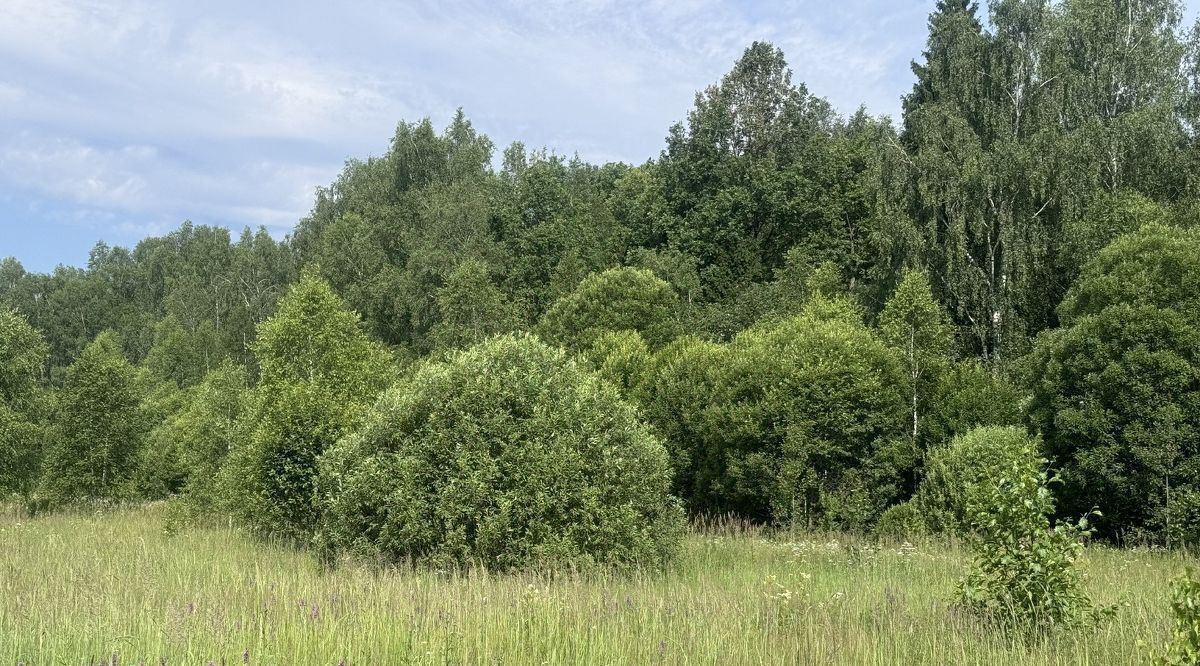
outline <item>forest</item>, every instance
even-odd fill
[[[497,148],[460,110],[444,129],[427,119],[400,123],[381,155],[349,160],[287,237],[189,223],[129,248],[96,244],[86,266],[28,273],[17,258],[0,259],[0,495],[24,526],[105,514],[176,534],[227,527],[255,544],[334,569],[359,566],[526,576],[557,570],[627,579],[685,565],[707,526],[732,525],[756,535],[844,535],[854,543],[965,543],[974,558],[951,603],[1002,632],[996,650],[1032,649],[1016,637],[1110,622],[1121,600],[1087,594],[1087,558],[1154,552],[1172,572],[1200,542],[1200,25],[1186,26],[1175,0],[938,0],[899,119],[858,111],[846,117],[793,76],[781,49],[757,41],[668,128],[660,156],[641,165],[590,163],[518,144]],[[828,663],[937,663],[923,644],[909,652],[833,657]],[[651,663],[603,651],[542,655],[554,663]],[[445,644],[447,664],[488,652]],[[1139,636],[1166,630],[1165,614],[1128,630]],[[1175,589],[1200,607],[1200,584],[1184,577]],[[1165,587],[1145,603],[1169,607]]]

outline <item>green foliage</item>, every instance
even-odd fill
[[[203,518],[228,508],[223,505],[217,480],[221,467],[229,453],[246,437],[249,424],[243,417],[248,405],[249,393],[247,374],[244,368],[227,361],[205,376],[198,385],[180,394],[176,408],[151,430],[147,437],[142,476],[146,485],[143,494],[156,497],[178,494],[182,496],[188,518]]]
[[[459,264],[449,276],[445,285],[437,291],[437,301],[440,320],[432,327],[429,338],[434,349],[443,350],[469,347],[495,335],[512,331],[518,327],[518,317],[514,307],[507,298],[491,281],[487,265],[477,260],[469,259]]]
[[[1051,480],[1043,469],[1035,440],[1025,438],[1020,444],[1009,443],[1013,455],[989,474],[968,484],[965,495],[965,510],[972,527],[971,545],[975,553],[972,569],[959,585],[958,600],[964,607],[999,626],[1023,632],[1038,633],[1052,629],[1071,628],[1092,622],[1111,610],[1094,609],[1083,589],[1077,561],[1083,550],[1082,542],[1092,531],[1085,517],[1074,523],[1060,523],[1052,528],[1049,517],[1055,508],[1048,484]]]
[[[710,301],[729,300],[782,265],[785,253],[798,245],[815,265],[828,260],[843,264],[852,262],[857,216],[844,209],[844,191],[854,183],[852,167],[838,149],[839,122],[826,100],[810,95],[804,84],[794,84],[782,52],[769,43],[757,42],[749,46],[721,81],[699,93],[686,121],[671,128],[658,170],[669,212],[678,219],[666,232],[668,245],[699,260],[703,298]]]
[[[711,488],[723,468],[720,461],[723,430],[718,416],[721,402],[719,395],[724,389],[729,355],[727,347],[690,336],[681,336],[653,354],[642,385],[636,395],[644,418],[655,430],[668,450],[673,472],[673,492],[685,501],[691,509],[704,509],[713,500]]]
[[[276,315],[260,324],[254,350],[260,369],[260,379],[244,417],[249,420],[247,440],[230,455],[222,471],[224,491],[231,509],[243,524],[260,534],[301,541],[309,539],[319,516],[314,501],[315,464],[320,454],[360,422],[368,406],[392,376],[390,355],[363,333],[358,316],[335,295],[329,285],[312,273],[308,273],[281,299]]]
[[[1098,254],[1095,259],[1085,266],[1078,281],[1074,283],[1059,308],[1059,315],[1066,326],[1085,316],[1098,314],[1111,305],[1149,305],[1180,310],[1190,314],[1200,312],[1200,240],[1195,231],[1175,229],[1155,224],[1150,224],[1117,239]]]
[[[45,434],[44,428],[0,401],[0,496],[10,493],[26,496],[36,485],[41,463],[43,441]]]
[[[914,502],[909,501],[891,506],[880,515],[874,526],[874,532],[878,537],[895,541],[907,541],[925,534],[928,529],[921,507]]]
[[[590,348],[597,337],[605,332],[627,330],[639,332],[651,347],[660,347],[677,335],[678,299],[670,285],[647,270],[632,268],[615,268],[586,278],[570,293],[559,299],[541,319],[537,328],[538,335],[548,342],[570,350],[581,351]]]
[[[855,307],[818,298],[800,315],[774,325],[751,329],[731,342],[726,376],[718,400],[724,432],[716,443],[723,469],[707,500],[712,507],[779,522],[826,523],[848,528],[869,525],[888,505],[910,492],[917,454],[910,446],[898,446],[894,439],[902,433],[903,405],[901,369],[894,353],[858,320]]]
[[[22,406],[36,385],[38,379],[41,375],[48,351],[47,344],[39,333],[17,312],[0,307],[0,403],[7,403],[12,407]]]
[[[1196,323],[1200,308],[1200,240],[1193,233],[1150,226],[1116,240],[1089,264],[1059,309],[1064,328],[1042,335],[1029,362],[1033,393],[1028,416],[1042,434],[1064,480],[1062,503],[1067,512],[1083,512],[1097,505],[1106,514],[1099,527],[1110,536],[1122,530],[1153,528],[1155,514],[1164,512],[1173,489],[1200,488],[1200,468],[1193,462],[1200,451],[1200,328]]]
[[[1176,0],[939,1],[930,15],[928,36],[898,126],[863,109],[844,117],[794,79],[781,50],[762,41],[750,45],[726,75],[701,91],[682,122],[669,129],[663,154],[641,166],[589,164],[512,143],[496,169],[495,147],[460,111],[439,131],[428,119],[400,123],[383,155],[349,162],[286,239],[188,223],[126,249],[97,243],[84,266],[31,274],[14,259],[0,260],[0,402],[5,403],[9,484],[28,488],[41,451],[61,428],[49,422],[50,401],[37,388],[60,383],[64,370],[102,330],[112,330],[145,376],[140,428],[163,427],[138,457],[135,492],[157,496],[182,490],[190,473],[176,454],[173,418],[205,375],[230,358],[264,383],[248,400],[238,455],[249,483],[227,468],[231,497],[258,497],[267,513],[289,504],[262,493],[284,467],[293,492],[304,494],[312,458],[358,419],[380,385],[355,357],[385,355],[310,335],[307,324],[272,334],[271,349],[255,343],[256,329],[303,266],[318,271],[398,359],[436,357],[536,323],[541,339],[582,355],[641,406],[670,449],[676,489],[696,511],[733,510],[764,521],[801,510],[805,522],[860,526],[912,492],[920,454],[979,425],[1014,425],[1028,391],[1029,417],[1063,471],[1062,508],[1077,513],[1103,501],[1105,535],[1190,541],[1200,532],[1200,448],[1195,355],[1200,306],[1195,235],[1158,226],[1195,227],[1200,177],[1200,30],[1182,31]],[[903,420],[811,415],[798,404],[835,410],[855,401],[821,378],[789,400],[775,394],[794,364],[805,382],[820,362],[790,361],[784,344],[736,342],[718,349],[689,341],[658,360],[658,352],[683,331],[711,341],[760,340],[798,315],[827,327],[876,322],[894,361],[850,362],[849,374],[886,374],[877,412],[901,393]],[[1005,380],[1014,367],[1026,370],[1020,391]],[[847,394],[866,386],[847,379]]]
[[[45,340],[16,312],[0,307],[0,493],[28,493],[36,483],[41,461],[44,431],[39,418],[46,410],[46,396],[39,391],[38,381],[42,374],[48,350]]]
[[[1077,278],[1083,267],[1099,254],[1101,250],[1122,235],[1133,232],[1148,224],[1163,225],[1169,222],[1169,212],[1161,205],[1140,192],[1124,191],[1113,193],[1101,191],[1088,203],[1086,211],[1077,218],[1069,220],[1064,230],[1061,254],[1062,278],[1068,285]]]
[[[652,359],[652,355],[645,341],[636,331],[626,331],[606,332],[597,338],[586,355],[591,364],[598,374],[618,387],[626,398],[637,401],[638,392],[645,386]]]
[[[1028,435],[1021,428],[988,426],[973,429],[930,451],[925,459],[921,484],[913,500],[931,531],[965,535],[969,533],[973,518],[970,507],[979,505],[983,500],[977,495],[987,483],[999,478],[1030,455],[1028,448]]]
[[[1170,494],[1163,498],[1163,503],[1156,507],[1148,523],[1150,535],[1161,537],[1167,548],[1195,548],[1200,542],[1200,491],[1192,486],[1177,486],[1163,489]],[[1129,541],[1134,543],[1159,540],[1157,539],[1140,539],[1136,529],[1129,532]]]
[[[76,361],[67,371],[59,397],[55,417],[56,433],[46,453],[41,481],[35,502],[38,507],[54,507],[94,500],[119,500],[127,491],[126,485],[136,469],[137,458],[145,433],[139,409],[140,398],[135,370],[126,359],[113,332],[104,332],[85,348]]]
[[[153,373],[146,372],[144,368],[139,374],[139,393],[142,397],[138,410],[140,420],[146,432],[145,440],[138,453],[133,474],[128,484],[127,494],[131,497],[153,500],[166,498],[179,491],[186,479],[186,470],[180,458],[177,439],[163,437],[162,426],[173,418],[187,403],[189,391],[179,389],[174,382],[154,382]]]
[[[900,352],[905,371],[911,418],[911,438],[915,448],[920,435],[921,416],[933,407],[938,381],[948,365],[952,340],[952,330],[944,310],[933,298],[925,272],[910,270],[905,272],[898,286],[881,313],[879,325],[881,336],[886,343]]]
[[[1200,663],[1200,582],[1195,577],[1193,570],[1189,568],[1172,582],[1171,606],[1174,617],[1171,638],[1164,653],[1158,655],[1151,650],[1151,665],[1156,666],[1193,666]],[[1139,642],[1145,647],[1145,643]]]
[[[183,389],[200,381],[209,370],[218,366],[226,354],[222,347],[216,330],[211,321],[200,321],[193,330],[186,329],[174,315],[168,315],[155,326],[153,346],[149,350],[141,366],[160,379],[170,381]]]
[[[565,355],[529,337],[493,338],[442,363],[427,364],[383,396],[360,431],[339,441],[321,460],[320,499],[326,513],[318,539],[328,554],[343,553],[392,561],[418,561],[457,566],[476,562],[490,569],[507,570],[543,565],[576,566],[638,564],[655,567],[669,560],[682,536],[683,516],[675,500],[668,495],[669,468],[665,451],[614,389]]]
[[[935,394],[921,423],[921,437],[931,447],[942,444],[979,426],[1015,426],[1023,423],[1021,408],[1022,394],[1020,389],[1004,377],[991,371],[974,359],[953,362],[938,378]]]

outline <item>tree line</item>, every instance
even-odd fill
[[[669,129],[661,156],[642,165],[595,165],[514,144],[501,152],[459,112],[440,133],[429,120],[400,124],[382,156],[350,161],[286,239],[191,224],[128,249],[97,244],[86,267],[30,274],[13,258],[0,264],[0,486],[37,509],[96,499],[188,498],[189,512],[231,512],[255,530],[350,550],[388,538],[433,549],[430,535],[391,532],[387,507],[348,504],[325,480],[379,490],[360,464],[405,478],[411,495],[437,467],[426,452],[399,466],[393,438],[370,423],[407,423],[418,412],[454,431],[475,416],[426,407],[436,391],[484,391],[461,372],[509,360],[571,388],[614,419],[627,418],[608,390],[637,414],[623,445],[646,457],[645,436],[666,447],[665,483],[690,513],[732,513],[765,522],[862,529],[938,514],[928,506],[943,464],[977,427],[1026,428],[1060,477],[1058,511],[1072,516],[1100,508],[1099,532],[1111,538],[1173,543],[1200,540],[1200,231],[1200,30],[1181,25],[1181,4],[1172,0],[995,0],[983,11],[967,0],[940,0],[929,19],[929,35],[899,122],[859,110],[846,118],[793,79],[780,49],[753,43],[722,79],[699,93],[685,120]],[[543,392],[496,386],[495,407],[529,425],[509,431],[490,421],[474,425],[501,438],[548,432]],[[466,536],[445,523],[440,556],[463,555]],[[467,511],[444,497],[422,497],[430,516]],[[656,499],[640,519],[665,525],[673,511]],[[635,518],[621,515],[609,527],[633,545]],[[327,522],[332,514],[363,529],[346,534]],[[496,470],[488,484],[517,476]]]

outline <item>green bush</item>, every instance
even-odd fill
[[[607,332],[598,337],[586,355],[598,374],[618,387],[626,398],[636,401],[636,393],[644,386],[651,361],[651,354],[644,339],[636,331],[625,331]]]
[[[247,435],[244,431],[248,425],[242,417],[247,406],[248,382],[246,369],[227,360],[221,366],[205,375],[200,383],[180,395],[178,407],[150,431],[143,456],[143,482],[158,481],[147,489],[152,496],[165,496],[178,493],[182,498],[180,519],[190,520],[215,514],[221,507],[220,496],[217,480],[219,471],[229,453]]]
[[[674,492],[686,502],[691,511],[701,511],[716,508],[713,484],[717,483],[722,469],[723,438],[727,432],[719,415],[721,402],[720,393],[724,390],[729,354],[726,346],[683,335],[652,355],[643,386],[637,393],[643,416],[655,430],[668,450],[673,470]]]
[[[667,562],[681,538],[684,516],[669,493],[669,468],[665,450],[613,388],[557,350],[528,337],[497,337],[451,357],[446,363],[430,363],[382,396],[361,430],[344,439],[322,457],[319,496],[325,516],[318,540],[327,556],[342,554],[394,562],[409,561],[455,567],[474,562],[498,571],[546,565],[571,566],[638,564],[652,566]]]
[[[6,403],[14,409],[23,408],[26,401],[33,392],[48,354],[48,346],[40,334],[16,311],[0,306],[0,402]]]
[[[129,497],[152,500],[163,499],[177,493],[182,487],[186,479],[187,473],[182,461],[183,438],[176,432],[170,432],[162,427],[171,421],[186,405],[191,394],[191,389],[180,390],[175,382],[157,377],[154,372],[143,367],[139,375],[142,399],[139,408],[139,415],[147,430],[144,444],[139,451],[127,493]]]
[[[678,299],[670,285],[647,270],[627,267],[612,269],[588,276],[572,291],[555,302],[538,323],[537,334],[546,342],[574,351],[588,350],[597,338],[605,332],[627,330],[638,331],[652,348],[660,347],[677,335]]]
[[[968,506],[979,501],[975,496],[983,482],[998,478],[1026,456],[1027,435],[1021,428],[988,426],[977,428],[955,438],[948,443],[931,450],[926,457],[922,480],[914,500],[930,530],[939,533],[945,532],[966,535],[970,529],[971,521]]]
[[[36,484],[41,458],[42,441],[44,434],[43,428],[8,407],[4,401],[0,400],[0,499],[6,494],[24,495],[31,491]]]
[[[1142,545],[1163,545],[1168,548],[1193,548],[1200,544],[1200,492],[1192,485],[1170,486],[1168,496],[1164,498],[1163,503],[1155,508],[1145,530],[1131,529],[1122,534],[1123,544]]]
[[[1165,520],[1174,488],[1200,487],[1200,467],[1189,463],[1200,451],[1200,248],[1200,235],[1152,224],[1116,239],[1088,263],[1057,309],[1062,328],[1042,334],[1026,363],[1032,394],[1027,415],[1046,441],[1047,451],[1060,470],[1064,485],[1061,495],[1062,510],[1075,514],[1098,506],[1106,516],[1096,526],[1109,538],[1153,529],[1160,543],[1167,541]]]
[[[468,347],[497,334],[509,332],[518,328],[520,323],[516,308],[492,281],[487,264],[475,259],[466,259],[458,264],[446,279],[446,283],[437,291],[436,299],[439,318],[429,331],[429,340],[433,349],[441,351]]]
[[[1168,540],[1163,519],[1175,488],[1200,487],[1200,466],[1191,463],[1200,451],[1200,290],[1200,234],[1151,224],[1115,240],[1088,263],[1057,309],[1062,328],[1041,335],[1027,363],[1032,394],[1027,414],[1044,439],[1063,480],[1061,503],[1063,511],[1076,514],[1098,506],[1106,515],[1096,526],[1109,538],[1154,529],[1160,544]]]
[[[1017,387],[1004,378],[995,374],[975,360],[953,362],[948,369],[938,377],[934,397],[921,424],[921,436],[931,449],[947,442],[980,426],[1016,426],[1022,423],[1020,404],[1021,394]]]
[[[910,442],[904,442],[906,407],[903,376],[895,353],[862,324],[857,309],[848,302],[816,297],[799,316],[744,332],[729,345],[729,364],[717,407],[723,432],[715,444],[722,452],[723,474],[713,490],[726,509],[759,519],[843,528],[866,528],[887,506],[911,494],[918,457]]]
[[[1076,562],[1083,550],[1082,540],[1092,533],[1086,517],[1074,523],[1060,523],[1052,529],[1049,517],[1055,508],[1036,440],[1025,438],[1013,457],[990,475],[967,486],[965,508],[972,527],[970,542],[975,554],[971,571],[960,582],[957,595],[962,605],[988,622],[1026,634],[1038,634],[1052,629],[1077,627],[1094,621],[1112,609],[1094,609],[1083,590]]]
[[[920,508],[914,503],[910,501],[891,506],[880,515],[874,527],[875,534],[879,537],[896,541],[909,540],[926,533],[927,529]]]

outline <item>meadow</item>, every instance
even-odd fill
[[[1093,631],[1057,634],[1036,642],[1010,639],[956,610],[951,601],[956,582],[970,560],[965,550],[948,542],[882,543],[855,536],[770,534],[735,524],[692,529],[678,559],[665,573],[492,574],[479,570],[453,572],[345,566],[326,571],[305,551],[253,541],[237,530],[218,528],[166,530],[162,504],[138,509],[26,519],[11,515],[0,519],[0,653],[2,664],[645,664],[1127,664],[1146,662],[1139,638],[1159,646],[1169,632],[1169,582],[1190,560],[1183,554],[1090,547],[1082,559],[1087,591],[1097,603],[1118,605],[1115,618]]]

